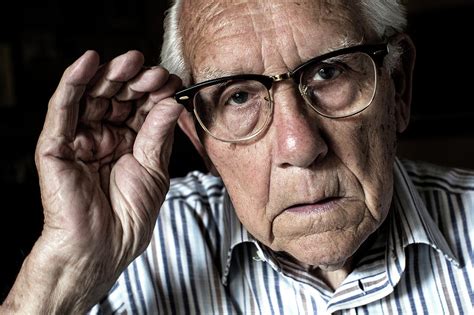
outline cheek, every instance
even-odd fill
[[[364,152],[360,162],[362,166],[361,170],[360,181],[365,184],[363,188],[367,199],[367,205],[369,209],[375,217],[380,219],[384,218],[390,206],[393,187],[393,167],[396,151],[396,124],[394,106],[388,98],[380,98],[374,109],[375,109],[371,118],[366,120],[361,130],[362,137],[366,139],[364,145]]]
[[[379,97],[374,107],[373,115],[369,122],[366,122],[366,129],[367,138],[371,139],[369,149],[369,161],[377,167],[382,167],[389,168],[389,172],[391,173],[396,152],[396,117],[394,100],[390,93],[388,93]]]
[[[367,207],[373,216],[377,219],[383,218],[388,210],[391,201],[393,164],[396,151],[396,127],[395,112],[393,103],[388,95],[384,96],[379,96],[369,108],[359,116],[349,120],[330,122],[331,126],[326,126],[325,130],[333,130],[328,135],[329,146],[344,167],[357,179],[365,197]]]
[[[239,218],[246,227],[254,236],[259,237],[267,238],[270,230],[270,222],[267,217],[266,210],[269,198],[269,194],[271,167],[271,155],[268,148],[264,145],[263,141],[245,145],[219,143],[214,140],[208,140],[206,143],[206,149],[212,161],[223,181],[230,196]]]

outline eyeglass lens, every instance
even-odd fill
[[[371,57],[364,53],[357,52],[334,57],[309,65],[300,71],[300,90],[307,103],[320,114],[333,118],[346,117],[365,109],[371,102],[375,94],[376,84],[376,67]],[[265,128],[271,118],[272,112],[272,103],[269,90],[260,82],[255,80],[231,80],[203,88],[194,96],[195,113],[202,126],[215,138],[226,141],[237,141],[253,137]]]
[[[235,141],[251,136],[257,133],[266,125],[267,121],[271,116],[271,104],[268,90],[262,83],[252,80],[232,80],[220,84],[207,87],[202,89],[196,94],[194,98],[196,114],[206,129],[215,137],[222,140]]]
[[[300,85],[302,93],[308,103],[318,112],[326,116],[336,118],[345,117],[358,112],[368,106],[371,102],[375,93],[376,79],[376,67],[372,59],[366,53],[352,53],[335,57],[316,64],[304,70],[301,76]]]

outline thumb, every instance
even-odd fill
[[[171,153],[174,134],[174,129],[181,113],[185,108],[176,102],[173,98],[169,97],[158,102],[151,110],[148,114],[141,128],[138,133],[134,144],[133,153],[138,162],[152,174],[158,173],[167,175],[169,160]]]

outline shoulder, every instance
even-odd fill
[[[140,314],[149,309],[149,313],[172,313],[169,308],[175,300],[177,305],[186,305],[188,297],[187,293],[196,288],[204,287],[208,283],[207,279],[213,277],[218,279],[217,269],[219,244],[222,238],[223,222],[222,216],[225,190],[220,178],[197,171],[193,171],[183,177],[171,179],[168,193],[159,213],[150,243],[145,251],[134,260],[123,272],[104,300],[94,308],[97,314],[122,313]]]
[[[224,192],[224,187],[221,178],[209,174],[205,174],[199,171],[193,171],[182,177],[170,179],[170,187],[166,197],[165,201],[169,201],[178,199],[185,201],[191,201],[199,199],[204,200],[208,200],[208,199],[222,196]]]
[[[474,193],[474,170],[469,169],[443,166],[423,161],[415,161],[404,159],[400,160],[417,189],[422,191],[429,190],[437,190],[444,191],[448,193],[458,194],[468,193],[466,194]]]
[[[471,260],[472,254],[472,250],[470,245],[474,240],[474,171],[467,169],[449,167],[437,165],[430,163],[417,161],[401,160],[402,163],[407,173],[414,185],[431,218],[444,236],[452,249],[459,258],[466,263]]]
[[[177,231],[183,232],[190,229],[202,230],[207,225],[209,221],[215,222],[219,230],[222,224],[220,219],[222,216],[225,193],[225,188],[220,178],[209,174],[205,174],[199,171],[194,171],[189,173],[185,177],[173,178],[170,182],[170,188],[162,205],[159,214],[156,228],[160,228],[160,226],[171,227],[170,233],[161,233],[162,238],[167,236],[178,237]],[[179,237],[188,237],[189,233],[179,233]]]
[[[183,177],[177,178],[173,178],[170,182],[170,187],[159,213],[157,224],[155,229],[162,229],[160,235],[162,241],[166,242],[166,238],[186,238],[193,234],[194,241],[205,235],[196,235],[204,233],[203,229],[208,229],[211,221],[214,226],[218,235],[221,232],[223,223],[222,217],[224,210],[225,189],[222,180],[218,177],[198,171],[193,171]]]
[[[198,208],[200,209],[204,206],[208,210],[216,210],[214,209],[209,209],[209,205],[219,208],[221,207],[224,199],[225,189],[221,178],[208,174],[203,173],[200,171],[193,171],[182,177],[178,177],[170,179],[170,185],[169,190],[163,203],[160,212],[160,217],[166,216],[166,212],[171,208],[175,208],[178,206],[185,206],[190,210],[195,212]]]

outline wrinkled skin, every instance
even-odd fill
[[[158,213],[169,185],[168,164],[173,138],[173,130],[182,108],[170,98],[181,85],[181,80],[161,67],[144,68],[144,57],[139,51],[130,51],[99,67],[99,55],[93,51],[88,51],[65,71],[56,91],[50,100],[44,127],[38,141],[35,157],[40,181],[42,203],[44,208],[44,225],[42,233],[25,262],[15,284],[0,311],[1,314],[24,313],[59,313],[63,314],[82,313],[99,300],[112,285],[126,266],[145,249],[149,242]]]
[[[346,274],[350,269],[348,262],[361,245],[381,224],[388,214],[392,196],[392,170],[396,149],[396,132],[404,129],[407,122],[406,112],[408,104],[395,86],[387,70],[382,68],[379,77],[378,91],[370,107],[360,114],[346,119],[335,120],[319,116],[306,105],[293,81],[285,81],[272,86],[275,105],[273,120],[267,131],[256,140],[241,144],[229,144],[205,137],[202,143],[210,159],[226,185],[239,218],[252,235],[271,249],[288,253],[305,266],[319,267],[325,270],[342,270]],[[193,81],[198,82],[221,75],[248,73],[273,75],[287,72],[307,60],[339,47],[346,42],[380,43],[374,33],[362,28],[356,10],[348,6],[320,2],[266,1],[252,2],[235,5],[228,2],[218,4],[214,1],[193,1],[186,4],[182,18],[186,57],[192,69]],[[309,204],[309,211],[288,211],[291,206]],[[197,17],[194,13],[199,6],[206,6],[206,15]]]

